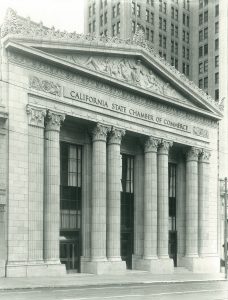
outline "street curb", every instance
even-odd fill
[[[46,289],[52,289],[54,288],[59,289],[57,288],[64,289],[73,289],[90,288],[94,288],[94,287],[98,288],[107,287],[107,288],[112,287],[125,286],[146,285],[154,285],[175,284],[181,284],[186,283],[184,284],[195,283],[204,283],[221,281],[222,282],[227,280],[225,279],[210,279],[206,280],[188,280],[158,281],[152,281],[134,282],[114,283],[105,283],[83,284],[73,285],[75,284],[69,285],[47,285],[49,286],[42,285],[32,286],[12,287],[0,287],[0,294],[2,291],[17,290],[25,290]]]

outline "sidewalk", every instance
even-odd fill
[[[197,274],[189,272],[176,272],[173,274],[151,274],[147,272],[141,271],[127,271],[127,274],[103,275],[81,274],[80,273],[74,274],[69,274],[65,276],[49,277],[40,277],[18,278],[0,278],[0,290],[19,289],[49,288],[80,287],[123,285],[148,284],[171,283],[194,282],[220,281],[225,279],[223,273],[217,274]]]

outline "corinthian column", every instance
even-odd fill
[[[108,145],[108,154],[107,183],[107,256],[110,261],[121,261],[120,252],[120,191],[121,177],[120,158],[120,148],[121,140],[125,133],[125,131],[121,129],[113,128],[110,134]]]
[[[149,137],[145,144],[145,149],[144,147],[145,155],[144,178],[144,248],[143,259],[152,259],[157,258],[157,151],[159,140],[153,137]]]
[[[110,130],[110,128],[101,124],[97,124],[93,131],[93,135],[92,164],[92,202],[91,235],[91,257],[92,261],[103,261],[107,260],[106,255],[106,144],[107,134]]]
[[[199,149],[195,148],[196,147],[191,147],[187,153],[186,164],[186,257],[198,257],[198,163]]]
[[[164,140],[162,140],[159,146],[158,153],[158,255],[160,259],[165,259],[169,258],[168,249],[168,236],[169,226],[168,228],[169,222],[169,209],[168,186],[168,159],[169,149],[172,145],[172,142]]]
[[[44,166],[43,162],[44,156],[44,118],[46,114],[46,110],[42,108],[39,108],[28,105],[27,109],[29,128],[28,127],[29,137],[29,199],[28,203],[29,217],[28,231],[29,235],[28,246],[28,261],[37,263],[43,261],[43,194],[44,172]]]
[[[200,154],[199,159],[199,200],[198,198],[199,204],[199,219],[198,217],[199,223],[199,254],[200,256],[204,256],[208,251],[208,242],[209,238],[208,223],[209,209],[208,204],[209,194],[209,190],[208,186],[209,182],[209,166],[210,152],[204,149],[203,149]]]
[[[45,189],[44,212],[44,258],[47,263],[59,263],[59,241],[60,219],[60,150],[59,143],[60,145],[59,137],[61,121],[62,123],[66,117],[63,114],[51,111],[48,111],[46,120],[45,137]]]

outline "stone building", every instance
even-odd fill
[[[194,272],[219,272],[219,219],[218,166],[218,123],[222,116],[222,107],[166,62],[145,43],[139,31],[128,43],[117,38],[97,37],[57,31],[18,16],[13,10],[9,10],[1,28],[0,161],[0,276],[31,276],[65,274],[67,270],[99,274],[104,273],[123,272],[127,269],[144,270],[155,273],[173,272],[175,267],[184,267]]]

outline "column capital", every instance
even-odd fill
[[[44,119],[46,115],[46,109],[33,106],[32,106],[28,104],[26,107],[26,111],[28,115],[29,119],[28,121],[29,125],[35,126],[38,127],[44,128]]]
[[[210,151],[206,149],[201,149],[199,153],[199,162],[205,163],[209,163],[210,155],[211,157],[211,151]]]
[[[45,122],[46,124],[46,131],[60,131],[60,128],[61,124],[65,119],[65,114],[60,113],[49,110],[48,110]]]
[[[96,127],[93,129],[92,134],[92,138],[93,142],[96,141],[106,141],[108,132],[112,131],[111,130],[111,127],[106,125],[104,125],[100,123],[98,123]]]
[[[200,149],[195,147],[191,147],[186,153],[186,157],[187,161],[198,161],[199,156],[200,152]]]
[[[159,154],[166,154],[168,155],[168,153],[171,146],[172,148],[173,142],[163,139],[161,139],[159,145]]]
[[[125,134],[126,131],[124,129],[120,129],[120,128],[113,127],[110,133],[109,138],[108,144],[118,144],[118,146],[121,142],[122,138]]]
[[[161,141],[160,139],[150,136],[146,141],[144,145],[144,150],[145,154],[147,152],[157,152],[158,147]]]

